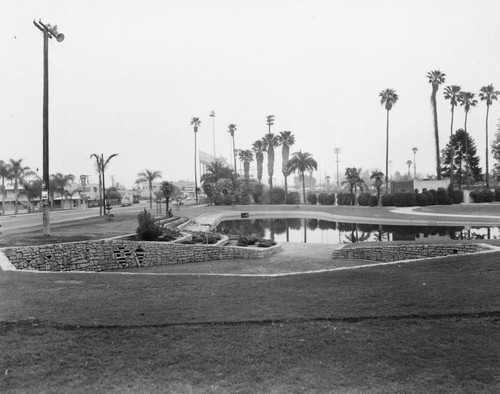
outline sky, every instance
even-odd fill
[[[317,178],[336,177],[336,159],[333,148],[341,148],[339,171],[352,166],[385,171],[386,113],[378,94],[389,87],[396,90],[400,98],[390,113],[389,157],[392,172],[407,173],[406,160],[414,160],[412,148],[417,146],[416,165],[419,175],[435,174],[435,150],[430,99],[431,87],[425,75],[436,68],[446,74],[445,86],[454,84],[477,94],[481,87],[492,83],[500,90],[500,59],[498,49],[500,2],[493,0],[466,1],[462,0],[407,1],[375,0],[342,1],[328,0],[214,0],[168,1],[93,0],[67,1],[3,0],[0,18],[0,46],[4,54],[0,63],[0,160],[20,159],[33,169],[42,169],[43,36],[32,20],[56,25],[65,36],[64,42],[49,41],[50,141],[50,173],[89,175],[91,183],[98,182],[92,154],[119,155],[111,160],[105,178],[109,186],[111,179],[132,188],[139,172],[145,169],[162,171],[164,181],[194,180],[194,132],[189,120],[198,116],[202,123],[197,135],[198,149],[212,154],[214,139],[210,111],[217,113],[214,120],[216,155],[230,156],[230,137],[226,126],[236,123],[235,148],[247,149],[267,132],[266,115],[275,114],[274,133],[291,130],[297,141],[291,151],[308,151],[318,162]],[[486,105],[481,102],[469,112],[468,131],[475,140],[484,170]],[[443,85],[437,95],[440,148],[446,146],[450,133],[451,107],[442,95]],[[497,102],[490,109],[490,142],[494,135],[500,114],[500,106]],[[278,185],[282,182],[280,153],[276,154],[275,175]],[[464,112],[458,107],[455,117],[457,128],[464,123]]]

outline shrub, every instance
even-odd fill
[[[326,205],[327,197],[328,199],[328,194],[326,193],[319,193],[317,197],[318,203],[318,204],[322,205]]]
[[[222,197],[221,205],[231,205],[233,204],[233,200],[232,196],[228,194],[223,194]]]
[[[459,190],[453,190],[448,192],[453,204],[458,204],[463,203],[463,192]]]
[[[292,205],[296,204],[300,204],[300,196],[299,192],[293,191],[295,192],[288,192],[286,198],[286,204],[292,204]]]
[[[332,193],[328,195],[327,200],[327,205],[335,205],[336,199],[335,193]]]
[[[470,193],[470,197],[471,197],[473,202],[475,203],[479,203],[483,202],[483,195],[481,191],[479,190],[475,190],[471,192]]]
[[[361,193],[358,197],[358,204],[361,206],[368,206],[370,205],[371,195],[370,193]]]
[[[276,245],[276,242],[274,240],[268,239],[261,239],[257,244],[258,247],[270,247]]]
[[[492,191],[488,189],[483,189],[482,192],[483,202],[485,202],[489,203],[495,201],[495,193]]]
[[[438,204],[441,205],[447,205],[452,204],[452,201],[448,194],[447,190],[445,188],[440,187],[437,191],[437,196]]]
[[[494,194],[495,192],[495,201],[500,201],[500,188],[496,188]]]
[[[253,190],[252,195],[253,198],[255,203],[260,204],[261,202],[261,197],[264,191],[264,186],[261,184],[256,184]]]
[[[155,240],[162,234],[162,230],[160,226],[156,224],[150,213],[144,207],[144,211],[139,213],[137,217],[139,225],[136,230],[137,235],[140,240],[151,241]]]
[[[421,206],[425,206],[428,205],[428,198],[426,194],[424,193],[420,193],[416,194],[416,201],[417,205]]]
[[[384,194],[383,196],[382,194],[381,200],[382,206],[394,206],[394,196],[391,194]]]
[[[394,205],[398,207],[402,207],[415,206],[416,204],[416,197],[415,193],[409,192],[405,192],[407,193],[396,193],[394,196]]]
[[[432,200],[429,201],[433,201],[428,205],[438,205],[438,198],[437,191],[433,189],[429,190],[429,192],[432,197]]]
[[[318,201],[318,198],[316,194],[314,193],[308,193],[306,197],[307,201],[312,205],[317,205]]]
[[[270,191],[269,196],[269,203],[272,204],[284,204],[285,202],[285,191],[283,188],[275,187]]]
[[[354,195],[349,194],[351,193],[343,192],[339,192],[337,195],[337,201],[338,205],[354,205]]]

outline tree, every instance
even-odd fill
[[[439,145],[438,119],[437,114],[437,102],[436,97],[439,85],[445,82],[445,74],[438,70],[434,70],[427,73],[427,77],[432,86],[431,101],[433,112],[433,121],[434,129],[435,147],[436,169],[437,180],[441,180],[440,152]]]
[[[370,179],[373,180],[373,184],[377,191],[377,205],[379,206],[381,205],[380,192],[380,188],[382,187],[384,180],[384,175],[381,171],[377,170],[373,170],[371,174]]]
[[[153,185],[152,187],[153,181],[162,177],[161,172],[161,171],[145,169],[137,174],[138,179],[135,181],[138,183],[146,182],[148,183],[149,191],[150,209],[152,209],[152,191]]]
[[[96,168],[98,172],[99,176],[99,184],[100,206],[100,215],[102,215],[103,209],[105,205],[105,170],[112,158],[118,155],[117,153],[110,155],[105,161],[103,154],[95,154],[95,153],[90,156],[90,158],[94,157],[96,160]]]
[[[486,156],[485,165],[486,165],[485,174],[486,188],[489,188],[489,156],[488,147],[489,143],[488,132],[488,127],[489,107],[493,104],[493,100],[497,100],[497,98],[500,93],[494,89],[493,84],[487,86],[483,86],[480,90],[479,96],[481,100],[486,102],[487,109],[486,112],[486,123],[485,125],[486,135],[485,158]]]
[[[348,183],[349,185],[351,197],[351,206],[355,199],[355,195],[357,192],[357,186],[362,190],[364,182],[360,176],[361,172],[361,168],[349,167],[345,171],[345,176],[346,180],[342,184]]]
[[[166,201],[166,215],[168,218],[169,214],[169,203],[170,199],[175,193],[175,187],[172,182],[167,181],[163,181],[160,187],[160,189]]]
[[[257,177],[260,185],[261,181],[263,173],[263,166],[264,154],[263,156],[264,146],[262,140],[258,140],[253,143],[252,148],[255,154],[257,166]]]
[[[0,160],[0,177],[2,182],[1,185],[2,191],[1,189],[2,195],[2,214],[4,217],[5,213],[5,199],[6,195],[5,188],[5,180],[10,178],[10,165],[6,163],[2,160]]]
[[[246,150],[240,150],[239,153],[239,160],[243,162],[244,170],[244,178],[247,183],[249,179],[250,164],[254,159],[254,155],[252,151],[248,149]]]
[[[497,177],[500,172],[500,123],[498,124],[497,125],[497,131],[495,134],[495,138],[491,143],[491,150],[493,157],[494,158],[496,162],[494,164],[494,169],[497,174]]]
[[[413,164],[412,160],[408,160],[407,159],[406,164],[408,167],[408,176],[411,177],[411,171],[410,173],[411,165]]]
[[[379,93],[381,105],[385,105],[386,113],[387,111],[386,118],[386,174],[388,174],[389,170],[388,168],[389,162],[389,113],[393,106],[397,101],[399,97],[394,89],[385,89]],[[388,190],[388,179],[386,176],[386,190]]]
[[[461,91],[461,87],[457,85],[450,85],[452,86],[447,86],[444,90],[444,97],[446,100],[450,100],[451,110],[450,138],[453,134],[454,130],[453,131],[454,115],[454,109],[458,104],[458,97]],[[453,187],[453,172],[451,172],[450,182],[450,186]],[[452,154],[451,151],[450,154]]]
[[[237,128],[235,124],[229,124],[228,127],[228,132],[230,135],[230,141],[232,141],[232,154],[234,162],[234,171],[236,174],[237,170],[236,160],[237,154],[235,148],[235,142],[234,135]]]
[[[63,197],[66,198],[65,189],[74,181],[75,177],[73,174],[71,174],[65,175],[61,173],[56,173],[51,176],[52,178],[53,187],[55,192],[59,193],[61,197],[61,209],[63,209]]]
[[[40,179],[34,179],[36,180],[28,181],[24,180],[23,184],[24,190],[26,195],[28,199],[28,213],[32,212],[31,211],[31,208],[33,204],[33,200],[37,197],[41,199],[42,187],[42,180]]]
[[[413,162],[414,170],[414,179],[417,179],[416,164],[416,153],[418,150],[417,146],[412,148],[414,158]]]
[[[465,134],[467,134],[467,124],[468,114],[471,107],[475,107],[477,104],[477,100],[473,98],[476,96],[470,92],[461,92],[458,96],[458,102],[461,104],[459,105],[464,107],[465,114],[464,127]],[[467,190],[468,190],[470,186],[469,167],[468,162],[466,166],[466,170],[467,176],[466,174]],[[465,138],[465,151],[468,152],[468,148],[467,144],[468,142],[468,138]],[[467,152],[466,156],[469,156]]]
[[[278,146],[279,142],[278,137],[271,133],[267,133],[262,140],[263,146],[263,150],[267,152],[268,166],[268,183],[271,190],[273,187],[273,179],[274,169],[275,153],[274,148]]]
[[[15,160],[10,158],[10,164],[9,179],[13,181],[14,185],[15,205],[15,214],[18,214],[19,187],[19,185],[24,183],[25,177],[36,174],[27,166],[23,166],[23,159]]]
[[[475,142],[464,129],[458,129],[455,134],[450,137],[450,141],[446,147],[442,150],[443,164],[442,171],[445,176],[449,176],[451,172],[454,172],[454,176],[459,185],[459,189],[460,191],[462,186],[465,182],[468,187],[471,181],[467,179],[470,175],[473,181],[481,181],[481,169],[479,166],[479,158],[476,154],[477,150]],[[464,174],[464,166],[466,170]]]
[[[193,125],[194,131],[194,161],[195,177],[194,182],[195,180],[195,200],[197,204],[198,202],[198,195],[197,174],[197,135],[198,129],[201,123],[201,122],[198,117],[192,117],[191,121],[191,125]],[[152,198],[150,195],[150,205],[151,203],[152,204]],[[151,206],[151,210],[152,209],[152,205]]]
[[[234,173],[231,168],[224,165],[220,161],[215,161],[208,165],[207,165],[205,173],[202,175],[201,180],[202,184],[207,182],[215,185],[219,180],[224,179],[228,179],[232,180],[234,177]]]
[[[278,137],[278,142],[282,147],[282,172],[284,177],[285,193],[285,199],[288,192],[287,187],[288,187],[287,182],[287,178],[289,174],[288,171],[288,165],[290,148],[295,142],[295,138],[290,131],[282,131]]]
[[[288,168],[288,173],[294,173],[297,171],[300,173],[302,181],[303,193],[303,197],[304,205],[306,202],[305,184],[304,173],[306,171],[311,171],[317,169],[317,163],[310,153],[304,152],[301,151],[293,153],[289,161]]]

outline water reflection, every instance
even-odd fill
[[[433,226],[414,226],[362,224],[335,222],[320,219],[277,218],[273,219],[249,219],[222,221],[218,226],[216,231],[220,233],[233,236],[244,235],[254,235],[275,240],[279,242],[328,243],[332,244],[353,243],[371,241],[402,241],[425,242],[430,239],[455,240],[486,239],[495,239],[500,237],[500,227]]]

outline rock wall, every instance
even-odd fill
[[[333,251],[333,259],[359,259],[385,262],[443,256],[474,253],[491,249],[488,245],[475,243],[473,244],[410,244],[398,245],[376,246],[363,246],[355,248],[344,248]]]
[[[95,271],[112,270],[131,267],[152,266],[206,261],[215,260],[262,258],[269,256],[282,247],[278,245],[270,248],[248,248],[232,246],[203,245],[199,244],[189,245],[175,243],[116,240],[89,241],[73,243],[57,244],[23,247],[5,248],[3,252],[16,269],[23,270],[54,271]]]

